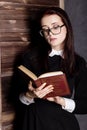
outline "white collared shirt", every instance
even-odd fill
[[[50,58],[51,57],[55,55],[61,55],[59,56],[63,57],[63,50],[59,50],[59,51],[52,49],[50,53],[49,54]]]
[[[73,112],[75,108],[75,104],[74,100],[66,98],[64,98],[65,102],[65,107],[62,106],[62,110],[63,109],[67,111],[72,113]],[[22,93],[21,95],[20,93],[19,99],[22,103],[26,105],[30,105],[31,103],[35,103],[34,99],[33,98],[31,99],[27,97]]]

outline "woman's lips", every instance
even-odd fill
[[[50,42],[52,42],[56,40],[58,38],[50,38]]]

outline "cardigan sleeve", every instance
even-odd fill
[[[87,68],[85,63],[85,66],[81,68],[80,72],[79,73],[76,77],[75,84],[75,93],[74,98],[76,105],[74,112],[74,113],[79,114],[87,114]]]

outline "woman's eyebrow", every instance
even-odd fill
[[[51,23],[51,25],[54,25],[59,23],[57,22],[53,22],[55,23]],[[42,25],[42,27],[48,27],[48,25]]]

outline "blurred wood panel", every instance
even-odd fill
[[[25,3],[37,4],[37,3],[41,5],[49,5],[50,2],[50,5],[57,5],[58,7],[59,3],[59,0],[25,0]]]
[[[11,78],[12,78],[11,76],[13,75],[7,76],[7,77],[2,77],[2,80],[1,83],[2,83],[2,100],[3,102],[2,102],[2,115],[4,113],[4,117],[7,112],[7,115],[9,115],[9,113],[12,113],[14,111],[12,110],[12,105],[11,104],[9,104],[9,101],[8,98],[9,98],[10,85],[11,86]],[[6,120],[6,119],[2,118],[2,122],[4,122],[4,120]],[[8,118],[9,121],[9,118]],[[7,117],[7,116],[6,116]],[[9,117],[9,116],[8,116]]]
[[[36,4],[40,5],[38,4],[43,5],[49,5],[50,2],[50,5],[57,5],[55,4],[59,5],[59,0],[12,0],[13,1],[11,2],[11,0],[3,0],[1,3],[3,4],[4,2],[8,3],[8,2],[13,3],[18,3],[31,4]]]
[[[2,0],[1,3],[9,2],[16,3],[14,2],[21,3],[25,3],[25,0],[11,0],[13,1],[9,0]]]
[[[15,115],[13,106],[8,102],[7,98],[10,90],[11,84],[11,80],[13,73],[13,67],[17,56],[23,52],[26,48],[28,45],[30,41],[29,40],[29,31],[27,25],[28,19],[29,14],[26,13],[26,7],[28,6],[25,6],[22,1],[18,1],[23,3],[16,3],[17,1],[7,1],[1,2],[0,0],[0,15],[1,16],[0,23],[0,56],[1,54],[0,63],[1,68],[0,71],[0,75],[1,85],[0,90],[1,94],[0,101],[1,99],[0,119],[1,125],[0,123],[1,130],[12,130],[13,128],[14,115]]]
[[[59,5],[59,0],[19,0],[1,0],[0,3],[0,130],[13,130],[13,124],[15,117],[15,112],[13,107],[12,104],[9,103],[7,99],[11,86],[11,81],[14,71],[14,65],[17,59],[26,49],[31,41],[30,40],[30,18],[33,17],[31,18],[35,17],[37,11],[49,6],[54,7],[52,6],[58,7]]]
[[[0,35],[0,46],[7,46],[11,45],[9,46],[14,45],[18,45],[22,44],[23,46],[24,42],[27,42],[28,42],[29,38],[29,33],[27,32],[6,32],[8,33],[4,32],[1,32]],[[26,44],[28,43],[24,43]]]
[[[10,71],[14,70],[12,69],[14,65],[14,62],[18,54],[20,53],[21,54],[25,49],[27,47],[21,44],[19,45],[21,46],[17,46],[13,45],[15,46],[2,47],[1,54],[1,62],[2,60],[1,65],[1,77],[4,77],[2,76],[7,74],[6,73],[8,74],[12,72]]]
[[[0,32],[29,32],[29,29],[27,28],[25,28],[27,24],[27,21],[19,20],[0,20]]]
[[[24,20],[28,19],[30,13],[30,11],[28,15],[27,10],[28,9],[23,10],[25,9],[21,10],[20,9],[16,11],[13,10],[15,9],[9,9],[7,12],[6,9],[4,9],[0,11],[0,20],[15,20],[13,19],[18,20],[19,19],[20,20]]]

